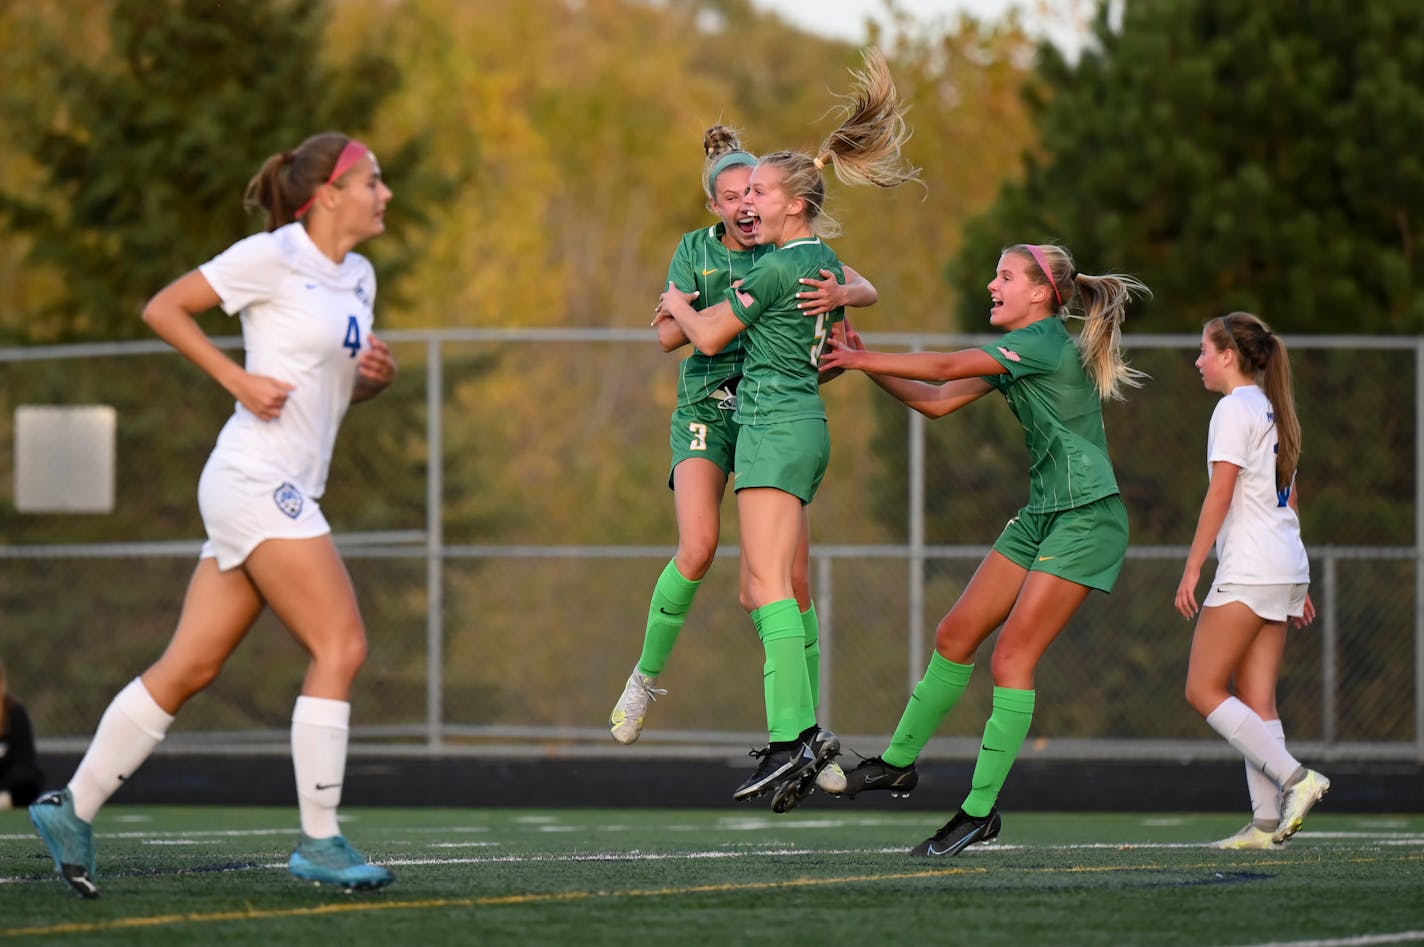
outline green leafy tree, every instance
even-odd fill
[[[1424,41],[1414,0],[1307,0],[1301,3],[1222,4],[1211,0],[1139,0],[1122,6],[1122,23],[1113,24],[1103,3],[1093,26],[1094,41],[1076,63],[1047,48],[1028,96],[1041,134],[1041,146],[1027,156],[1024,178],[1006,185],[997,204],[971,227],[951,273],[960,288],[977,286],[1002,245],[1021,240],[1057,241],[1072,248],[1086,271],[1126,270],[1144,279],[1156,292],[1156,302],[1134,314],[1135,328],[1195,331],[1205,319],[1237,308],[1254,311],[1292,331],[1413,333],[1424,329],[1424,289],[1417,274],[1424,233],[1424,162],[1415,139],[1424,122]],[[966,312],[983,294],[967,293]]]
[[[261,224],[241,209],[241,189],[265,157],[318,131],[337,128],[355,134],[371,126],[376,109],[397,83],[397,72],[389,60],[365,47],[323,57],[322,35],[328,11],[321,0],[116,0],[87,9],[108,18],[107,35],[76,45],[65,9],[39,3],[29,14],[5,11],[25,35],[25,43],[6,43],[12,59],[6,73],[31,76],[24,87],[0,96],[0,116],[13,144],[37,165],[38,187],[0,186],[0,220],[29,239],[26,264],[57,273],[63,288],[42,309],[0,320],[6,335],[19,342],[143,336],[144,329],[136,314],[144,299],[165,283]],[[384,155],[388,174],[413,163],[421,152],[418,141]]]

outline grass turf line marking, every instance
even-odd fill
[[[1217,861],[1192,865],[1126,865],[1055,868],[992,869],[985,867],[932,869],[876,875],[863,875],[756,882],[712,884],[666,888],[613,891],[579,891],[505,895],[470,898],[328,904],[307,908],[157,915],[91,923],[70,923],[33,927],[0,929],[0,940],[203,923],[319,916],[359,911],[418,910],[563,903],[597,899],[660,897],[745,891],[766,891],[971,875],[986,876],[997,871],[1033,874],[1103,874],[1131,872],[1214,870],[1220,867]],[[1253,945],[1257,947],[1350,947],[1424,940],[1424,932],[1405,932],[1392,935],[1374,935],[1393,939],[1354,938],[1325,941],[1307,941]],[[1290,860],[1273,860],[1253,863],[1259,865],[1290,865]],[[1379,858],[1359,858],[1347,860],[1355,863],[1376,862]],[[441,863],[462,862],[466,859],[449,859]]]
[[[1424,941],[1424,930],[1415,930],[1384,934],[1363,935],[1326,939],[1318,939],[1295,941],[1272,942],[1250,945],[1245,947],[1370,947],[1374,945],[1409,943]]]
[[[985,869],[946,868],[881,875],[865,875],[828,878],[806,878],[777,881],[715,884],[653,889],[633,889],[622,891],[577,891],[448,899],[330,904],[307,908],[176,914],[123,918],[104,922],[59,924],[34,927],[0,929],[0,938],[36,937],[201,923],[260,920],[327,915],[361,911],[418,910],[558,903],[595,899],[665,897],[696,894],[789,889],[987,873]]]

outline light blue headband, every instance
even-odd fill
[[[738,150],[727,153],[720,157],[713,165],[706,179],[706,188],[710,196],[716,181],[722,172],[732,167],[745,165],[751,167],[756,167],[760,160],[756,156],[744,151]]]

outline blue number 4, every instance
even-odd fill
[[[342,346],[350,351],[350,358],[356,358],[361,348],[362,341],[359,323],[355,315],[350,315],[348,319],[346,331]]]

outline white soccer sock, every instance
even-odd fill
[[[1261,827],[1269,826],[1272,830],[1280,821],[1280,802],[1281,788],[1262,771],[1247,760],[1245,765],[1248,787],[1252,804],[1253,822]],[[1263,720],[1264,727],[1284,749],[1285,743],[1283,725],[1279,719]]]
[[[300,695],[296,702],[292,718],[291,743],[294,771],[296,777],[301,828],[311,838],[326,838],[339,834],[337,811],[340,802],[347,750],[350,712],[349,702]]]
[[[132,775],[163,739],[174,718],[156,703],[139,678],[134,678],[112,701],[104,713],[88,748],[68,786],[72,794],[75,812],[80,819],[92,823],[98,811],[126,779]]]
[[[1264,771],[1264,775],[1280,787],[1301,765],[1288,751],[1283,741],[1276,738],[1257,714],[1235,696],[1226,699],[1206,717],[1207,724],[1246,757],[1247,762]]]

